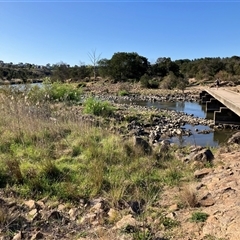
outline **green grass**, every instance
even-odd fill
[[[160,225],[169,231],[178,226],[178,222],[168,218],[162,213],[163,209],[158,205],[164,188],[177,186],[192,180],[193,170],[186,164],[174,158],[175,147],[171,149],[164,155],[158,155],[159,148],[154,148],[152,153],[145,154],[135,145],[131,138],[124,138],[116,132],[109,131],[113,127],[121,127],[128,121],[146,121],[150,118],[154,118],[156,113],[142,113],[132,109],[129,116],[124,112],[125,119],[121,122],[112,122],[111,117],[118,111],[108,102],[104,102],[91,97],[81,105],[73,101],[71,105],[65,104],[70,99],[62,98],[66,86],[56,86],[63,90],[56,93],[53,101],[41,98],[42,90],[36,88],[32,90],[35,94],[31,97],[25,92],[1,92],[0,97],[0,131],[1,135],[0,142],[0,187],[12,190],[26,199],[37,199],[45,197],[63,202],[69,202],[78,203],[80,198],[87,200],[101,196],[106,199],[110,207],[117,209],[122,208],[122,204],[131,201],[145,201],[144,211],[138,215],[141,221],[145,222],[152,207],[161,213],[154,216],[153,220],[160,220]],[[135,239],[149,239],[153,238],[152,229],[144,228],[131,235]],[[88,119],[88,114],[92,114],[91,119],[99,120],[99,124],[91,123]],[[194,221],[202,221],[204,217],[199,214],[193,217]],[[57,121],[51,121],[51,117],[55,117]],[[0,221],[4,222],[0,215]]]
[[[193,222],[205,222],[207,219],[209,215],[207,213],[201,212],[193,212],[190,220]]]
[[[104,117],[111,116],[113,114],[114,110],[113,106],[108,102],[106,101],[101,101],[93,97],[89,97],[84,103],[84,113],[91,114],[98,116],[102,116]]]

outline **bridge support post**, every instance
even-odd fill
[[[217,100],[213,98],[211,98],[209,102],[208,100],[206,103],[206,109],[205,107],[206,112],[210,112],[219,111],[220,109],[220,107],[224,107],[224,105],[220,102]]]
[[[211,101],[209,100],[213,97],[205,91],[202,91],[200,94],[200,101],[202,104],[206,104],[207,101]]]
[[[240,125],[240,117],[232,111],[226,107],[220,107],[220,110],[214,112],[214,120],[215,124],[231,124]]]

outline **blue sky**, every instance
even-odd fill
[[[169,57],[173,60],[182,59],[194,59],[208,57],[230,57],[235,55],[240,56],[240,1],[176,1],[113,1],[76,1],[51,1],[43,0],[33,1],[29,0],[23,1],[0,0],[0,61],[17,63],[21,62],[43,65],[62,62],[72,65],[91,64],[89,53],[95,52],[98,57],[110,59],[116,52],[135,52],[145,57],[153,64],[160,57]]]

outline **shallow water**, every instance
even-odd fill
[[[198,129],[199,131],[204,130],[209,130],[210,128],[204,125],[194,125],[187,124],[183,127],[190,130],[194,134],[190,136],[185,136],[180,139],[176,137],[170,139],[172,142],[184,145],[196,145],[213,147],[218,146],[227,142],[227,141],[232,135],[236,131],[232,130],[215,130],[214,132],[207,134],[200,134],[195,130]],[[209,119],[213,119],[213,113],[206,113],[205,109],[205,105],[201,105],[200,103],[196,102],[181,101],[177,102],[154,102],[146,101],[132,100],[131,102],[128,100],[121,100],[118,102],[130,104],[132,103],[141,106],[150,107],[154,107],[160,109],[164,109],[173,110],[179,112],[183,112],[189,114],[191,114],[196,117]],[[43,83],[35,83],[31,84],[24,84],[5,86],[3,87],[15,87],[22,90],[27,87],[37,86],[41,87]]]
[[[209,130],[210,128],[204,125],[193,125],[187,124],[183,128],[190,129],[193,135],[189,136],[185,136],[181,139],[177,138],[178,137],[170,138],[172,142],[184,145],[196,145],[214,147],[218,146],[227,142],[230,136],[231,137],[234,132],[233,130],[215,130],[214,132],[207,134],[199,134],[198,131],[204,130]],[[153,107],[160,109],[164,109],[173,110],[179,112],[183,112],[189,114],[191,114],[196,117],[209,119],[213,119],[213,113],[206,113],[205,109],[205,105],[202,105],[197,102],[158,102],[136,101],[132,101],[132,103],[142,106]]]

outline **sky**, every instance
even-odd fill
[[[56,1],[50,0],[28,0],[22,1],[0,0],[0,60],[7,63],[12,62],[16,64],[21,62],[40,65],[65,63],[71,66],[92,64],[92,56],[94,52],[97,59],[111,59],[115,52],[134,52],[148,59],[149,63],[155,63],[159,57],[170,57],[172,61],[183,59],[195,59],[209,57],[218,57],[222,58],[236,56],[240,56],[240,1],[225,0],[221,1],[212,0],[206,1],[157,0],[153,1],[149,0],[141,1],[107,0],[103,1],[84,0],[60,0]]]

